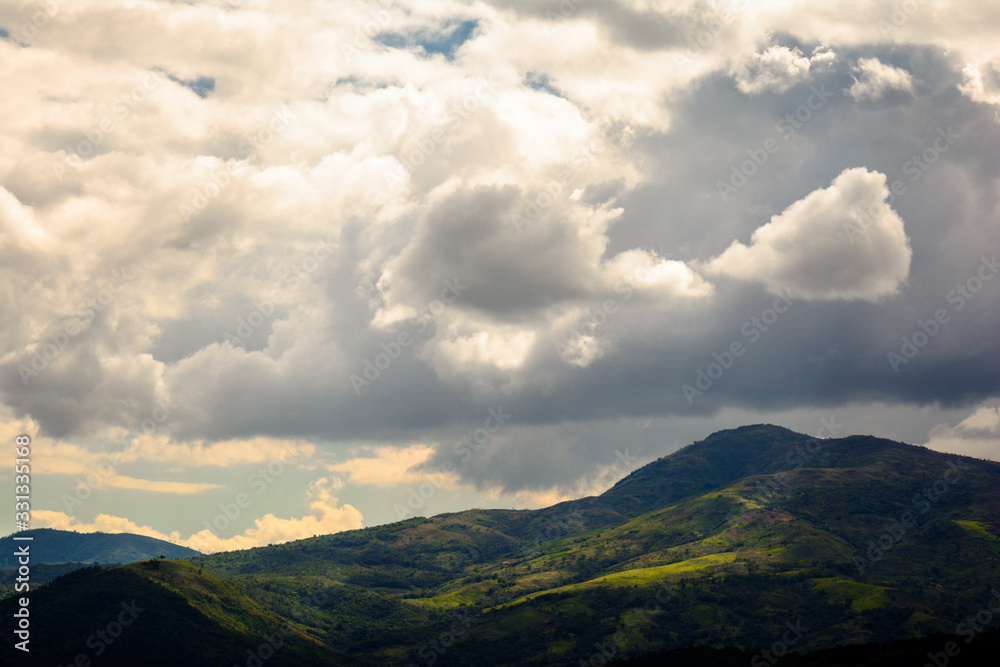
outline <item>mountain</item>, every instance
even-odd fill
[[[731,647],[717,655],[765,664],[788,651],[815,652],[847,644],[869,644],[856,650],[880,652],[879,644],[946,633],[982,647],[997,641],[981,612],[1000,599],[996,574],[1000,563],[1000,465],[869,436],[818,440],[776,426],[754,425],[717,433],[633,472],[603,494],[536,510],[470,510],[312,538],[270,547],[193,557],[193,565],[235,587],[203,603],[225,609],[236,599],[290,623],[314,642],[340,653],[314,665],[335,664],[346,654],[386,665],[593,665],[690,647]],[[95,574],[57,580],[37,593],[72,598]],[[182,579],[171,589],[190,600],[197,599]],[[10,600],[3,600],[0,613],[8,613]]]
[[[19,537],[32,537],[31,546],[32,563],[89,563],[112,564],[127,563],[164,556],[168,558],[188,558],[200,555],[198,551],[162,540],[140,535],[124,533],[86,533],[49,529],[33,529],[15,533]],[[11,535],[0,539],[0,553],[7,555],[13,553],[17,544]],[[8,559],[3,567],[12,567]]]

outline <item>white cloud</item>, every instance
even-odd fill
[[[311,457],[315,451],[315,445],[294,440],[259,437],[248,439],[229,440],[215,443],[196,442],[175,442],[165,435],[145,434],[136,438],[119,459],[122,463],[139,461],[169,464],[178,467],[201,467],[214,466],[221,467],[277,461],[285,463],[300,462]]]
[[[115,474],[107,478],[101,483],[109,487],[149,491],[160,493],[183,495],[199,494],[212,489],[219,488],[220,485],[211,483],[195,483],[176,481],[139,479],[119,474]]]
[[[983,61],[977,64],[969,64],[962,70],[963,81],[958,87],[960,91],[974,101],[1000,106],[1000,59]],[[1000,110],[995,117],[1000,121]]]
[[[830,51],[819,51],[811,57],[807,57],[797,48],[790,49],[784,46],[773,45],[762,51],[756,51],[743,58],[732,67],[729,73],[734,79],[740,92],[749,95],[756,95],[764,92],[783,93],[792,87],[809,79],[811,66],[815,63],[826,63],[834,59],[835,55]]]
[[[363,448],[364,452],[374,456],[360,456],[341,463],[326,466],[328,470],[346,476],[349,483],[356,485],[370,485],[385,488],[416,484],[426,480],[427,475],[416,469],[428,460],[434,451],[432,445],[416,444],[405,447],[384,446]],[[444,477],[438,485],[447,484],[450,478]]]
[[[55,243],[55,239],[39,224],[30,208],[23,206],[20,201],[4,187],[0,186],[0,243],[4,243],[8,237],[13,239],[20,245],[29,249],[38,250],[44,250],[49,248]]]
[[[84,447],[55,439],[35,436],[33,440],[33,448],[38,456],[33,467],[33,473],[40,475],[56,474],[77,475],[84,476],[102,467],[107,470],[108,457],[92,451]]]
[[[38,435],[36,425],[23,422],[8,422],[0,425],[0,432],[19,433],[34,433],[31,440],[32,462],[32,473],[36,475],[70,475],[91,488],[108,487],[149,491],[159,493],[182,495],[200,494],[220,486],[213,483],[197,483],[169,480],[151,480],[121,474],[118,466],[145,458],[136,455],[134,447],[123,452],[101,453],[73,443]],[[191,463],[182,459],[175,462]]]
[[[682,261],[664,259],[651,252],[640,249],[633,249],[618,254],[605,264],[606,280],[611,287],[624,282],[647,295],[655,295],[661,297],[699,298],[710,296],[714,291],[713,285],[705,280]]]
[[[908,276],[912,252],[902,218],[885,203],[889,193],[884,175],[861,168],[846,169],[827,188],[814,191],[753,232],[749,246],[735,240],[723,253],[704,264],[709,273],[762,283],[773,293],[779,294],[788,288],[794,296],[812,300],[861,300],[874,301],[897,293]]]
[[[537,337],[534,332],[514,326],[495,326],[488,330],[482,330],[469,334],[450,333],[446,339],[439,342],[434,352],[439,363],[444,363],[448,360],[460,367],[478,366],[490,366],[504,370],[516,370],[523,365]]]
[[[985,405],[980,407],[954,427],[944,424],[940,424],[932,429],[928,435],[927,447],[939,451],[1000,461],[1000,406]]]
[[[515,20],[509,15],[501,18],[477,40],[466,45],[463,55],[470,66],[483,68],[496,62],[496,53],[504,53],[507,66],[523,77],[529,72],[544,73],[552,84],[566,99],[574,116],[582,111],[585,119],[590,120],[599,115],[611,121],[663,132],[670,128],[669,108],[662,103],[662,98],[692,80],[702,69],[700,65],[678,67],[678,54],[665,51],[639,51],[628,48],[614,48],[599,23],[586,20]],[[566,127],[552,127],[550,133],[562,133]],[[533,135],[537,127],[525,129]],[[664,10],[654,7],[655,12]]]
[[[876,58],[861,58],[854,70],[857,76],[848,91],[850,96],[859,101],[876,101],[882,98],[887,92],[893,91],[913,93],[913,79],[910,73],[905,70],[885,64]]]
[[[336,479],[322,478],[311,484],[307,493],[311,498],[309,506],[313,513],[296,518],[281,518],[269,513],[255,520],[253,527],[232,538],[222,539],[207,529],[193,535],[184,541],[186,545],[204,552],[250,548],[275,543],[281,543],[318,535],[335,533],[364,527],[362,513],[351,505],[338,506],[338,500],[332,493],[341,485]]]

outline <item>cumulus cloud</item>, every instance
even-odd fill
[[[818,49],[812,57],[806,57],[799,49],[778,45],[773,45],[763,50],[755,51],[737,62],[732,68],[729,73],[736,83],[738,90],[747,95],[756,95],[766,92],[781,94],[792,87],[809,79],[811,66],[816,63],[824,63],[835,59],[835,54],[831,51]]]
[[[1000,60],[989,60],[976,64],[969,64],[962,71],[963,80],[959,87],[960,91],[974,101],[1000,106]],[[998,112],[998,118],[1000,118],[1000,112]]]
[[[651,252],[641,249],[633,249],[618,254],[605,264],[606,280],[612,285],[626,283],[632,287],[642,291],[647,295],[656,295],[660,297],[702,298],[712,294],[715,288],[683,261],[663,259]]]
[[[360,511],[350,504],[338,506],[339,501],[332,493],[343,484],[334,478],[321,478],[310,485],[307,493],[310,497],[309,507],[313,513],[296,518],[280,518],[271,513],[256,519],[253,526],[240,535],[225,539],[220,538],[207,529],[194,534],[181,543],[204,552],[244,549],[275,543],[280,543],[318,535],[334,533],[363,527],[363,517]]]
[[[905,70],[888,65],[875,58],[861,58],[854,69],[856,76],[854,82],[847,91],[850,96],[859,101],[877,101],[890,92],[896,92],[913,93],[913,79],[910,73]]]
[[[18,245],[33,249],[42,250],[48,249],[55,243],[55,239],[41,225],[35,217],[30,208],[26,207],[12,194],[0,185],[0,244],[12,241]]]
[[[722,254],[706,262],[705,269],[710,273],[763,283],[774,294],[790,289],[793,295],[810,300],[859,300],[874,301],[897,293],[908,277],[912,252],[902,218],[885,203],[889,195],[885,175],[862,168],[845,169],[827,188],[814,191],[753,232],[749,246],[735,240]]]
[[[927,447],[939,451],[1000,461],[1000,406],[982,405],[954,427],[947,424],[940,424],[932,429],[928,435]]]
[[[425,480],[427,476],[419,471],[419,467],[426,462],[435,450],[431,445],[417,444],[406,447],[392,447],[388,446],[364,448],[364,453],[369,453],[373,456],[358,456],[341,463],[327,465],[327,470],[346,477],[346,482],[353,484],[368,485],[384,488],[416,484]],[[435,479],[438,486],[450,484],[451,478],[447,475],[438,474]]]

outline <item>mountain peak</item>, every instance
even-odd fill
[[[653,508],[730,483],[741,477],[771,471],[776,465],[775,458],[785,453],[791,445],[809,440],[809,436],[797,433],[786,428],[769,424],[755,424],[716,432],[702,440],[688,445],[641,468],[622,479],[600,497],[603,503],[610,505],[627,516],[633,516]]]

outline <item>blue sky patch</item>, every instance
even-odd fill
[[[7,31],[1,28],[0,29],[0,39],[8,41],[22,47],[26,45],[21,43]]]
[[[551,81],[548,75],[541,72],[529,71],[525,76],[524,85],[535,90],[543,91],[558,97],[563,97],[562,93],[552,85]]]
[[[431,29],[425,28],[407,33],[382,33],[377,37],[376,41],[391,48],[406,48],[416,46],[420,47],[429,56],[440,54],[445,56],[449,60],[453,59],[455,51],[471,37],[478,25],[478,21],[472,20],[447,23],[438,29]]]
[[[468,40],[478,25],[478,22],[474,20],[469,20],[454,24],[443,39],[418,41],[418,44],[423,47],[428,54],[442,54],[449,59],[453,58],[454,51],[461,46],[464,42]]]
[[[207,98],[215,89],[215,79],[211,77],[200,76],[192,79],[184,79],[176,76],[160,68],[153,69],[163,74],[172,81],[180,85],[193,91],[200,98]]]

